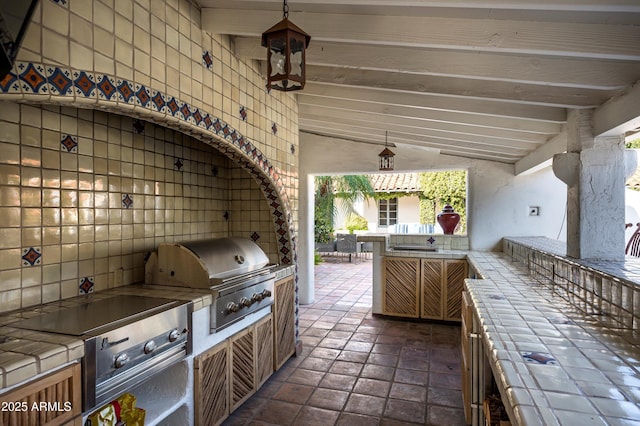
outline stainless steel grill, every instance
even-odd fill
[[[13,327],[77,336],[83,340],[85,354],[82,360],[83,412],[114,399],[122,393],[160,372],[167,367],[183,359],[191,352],[190,327],[192,307],[191,302],[182,302],[159,298],[133,295],[119,295],[105,298],[87,297],[75,307],[65,307],[13,323]]]
[[[211,331],[215,332],[234,323],[255,312],[268,307],[273,303],[272,295],[275,278],[274,265],[269,263],[269,259],[259,246],[251,240],[235,237],[180,242],[160,245],[157,252],[147,261],[146,283],[151,284],[205,289],[209,289],[213,297],[211,309]]]

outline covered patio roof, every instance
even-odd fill
[[[640,129],[640,11],[638,0],[496,0],[492,1],[470,0],[295,0],[289,2],[289,18],[312,36],[307,59],[307,86],[298,94],[300,137],[306,134],[344,140],[346,150],[349,142],[384,145],[387,130],[389,143],[455,156],[513,164],[517,174],[533,168],[566,149],[566,122],[568,109],[594,109],[594,136],[619,134]],[[238,58],[259,60],[264,68],[265,50],[260,44],[261,33],[282,18],[282,0],[197,0],[202,8],[202,27],[209,32],[232,35],[232,48]]]

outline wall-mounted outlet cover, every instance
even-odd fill
[[[539,206],[529,206],[528,209],[528,215],[531,216],[539,216],[540,212],[540,210]]]

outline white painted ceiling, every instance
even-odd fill
[[[517,164],[534,157],[544,160],[538,153],[563,136],[568,108],[595,108],[600,134],[617,126],[625,131],[639,126],[640,106],[640,79],[640,0],[290,0],[289,19],[313,37],[307,52],[307,85],[298,94],[300,132],[384,145],[387,130],[389,144],[408,144],[450,155]],[[207,32],[231,35],[236,56],[265,62],[266,49],[260,46],[260,34],[282,18],[282,0],[196,0],[202,8],[202,25]]]

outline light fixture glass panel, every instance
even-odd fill
[[[280,75],[284,75],[286,72],[286,60],[285,51],[286,47],[283,39],[272,39],[270,42],[270,54],[271,76]]]

